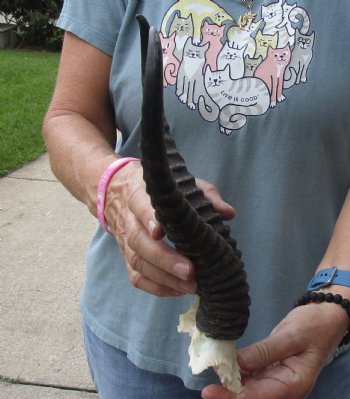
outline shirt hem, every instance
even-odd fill
[[[137,351],[128,340],[113,333],[100,324],[88,311],[82,303],[81,306],[81,310],[84,321],[92,332],[100,339],[104,342],[126,353],[128,359],[138,367],[149,371],[157,373],[174,375],[182,379],[183,383],[188,389],[195,390],[202,390],[207,385],[215,383],[219,383],[219,378],[216,382],[213,378],[200,377],[196,376],[188,377],[188,369],[185,370],[183,366],[178,364],[152,358]]]

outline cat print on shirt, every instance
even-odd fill
[[[273,35],[278,34],[278,44],[277,42],[278,47],[284,47],[289,40],[288,32],[286,26],[284,25],[279,28],[276,27],[281,24],[283,20],[283,0],[279,0],[277,3],[275,2],[265,6],[262,6],[262,18],[265,23],[262,33],[266,35]]]
[[[167,38],[164,37],[161,32],[159,34],[161,43],[163,59],[163,87],[167,87],[169,85],[176,85],[176,79],[180,63],[178,59],[174,55],[175,48],[175,44],[176,32],[175,32]]]
[[[256,35],[256,48],[255,57],[263,56],[262,57],[262,58],[266,58],[267,54],[269,48],[277,48],[278,42],[278,33],[273,34],[264,34],[259,30]]]
[[[307,12],[301,7],[297,7],[296,3],[292,5],[288,4],[285,0],[278,0],[278,1],[262,7],[262,17],[265,23],[263,33],[272,35],[278,33],[278,47],[283,48],[288,43],[293,46],[294,29],[292,23],[299,23],[299,16],[302,20],[301,32],[305,33],[308,31],[310,22]]]
[[[269,90],[271,97],[271,102],[270,106],[275,107],[277,102],[281,102],[285,100],[285,97],[283,93],[283,84],[285,71],[291,59],[291,51],[288,43],[284,48],[280,48],[274,49],[270,47],[266,58],[258,67],[254,75],[254,76],[259,78],[263,80],[266,84]]]
[[[161,28],[161,32],[166,35],[167,31],[167,25],[176,12],[182,18],[188,18],[190,14],[192,18],[194,31],[192,40],[194,44],[199,44],[201,40],[201,27],[204,20],[208,18],[214,23],[220,26],[226,21],[232,20],[232,17],[221,7],[212,0],[177,0],[174,5],[170,7],[163,19]]]
[[[224,26],[219,26],[215,24],[207,23],[209,22],[205,21],[201,30],[202,34],[202,38],[201,45],[205,45],[205,44],[209,43],[209,47],[206,53],[206,61],[204,69],[208,64],[213,70],[217,70],[217,60],[218,54],[221,50],[223,46],[222,41],[221,41],[224,35]]]
[[[176,45],[175,49],[174,54],[179,61],[182,61],[183,49],[185,44],[188,38],[193,36],[193,24],[191,14],[186,18],[181,18],[176,14],[170,26],[169,37],[176,31],[175,43]]]
[[[245,70],[244,75],[247,76],[254,76],[256,70],[263,60],[262,56],[261,55],[257,57],[251,57],[248,55],[246,55],[245,58],[244,62],[245,64]]]
[[[237,12],[232,11],[228,2],[223,6],[222,0],[174,0],[171,6],[167,9],[161,22],[160,32],[163,54],[163,80],[165,88],[175,87],[174,94],[190,111],[199,112],[202,118],[208,122],[217,124],[217,131],[228,137],[245,126],[249,118],[257,118],[280,108],[279,104],[288,100],[288,90],[299,90],[309,79],[317,33],[312,30],[310,15],[305,7],[301,7],[298,0],[272,0],[255,7],[256,18],[249,27],[239,28],[231,14],[237,16]]]
[[[230,46],[227,41],[218,56],[218,69],[224,70],[227,64],[230,70],[230,75],[231,79],[238,79],[244,76],[245,67],[244,60],[244,56],[247,45],[241,48],[235,48],[234,46]]]
[[[315,36],[314,32],[310,35],[306,35],[297,30],[296,35],[295,46],[292,53],[292,58],[285,75],[284,88],[289,88],[295,84],[303,83],[307,83],[307,72],[313,56],[313,45]]]
[[[261,20],[252,22],[251,25],[242,29],[236,26],[233,26],[227,30],[227,38],[231,45],[234,45],[238,47],[243,47],[247,44],[246,52],[245,50],[245,55],[249,55],[249,56],[253,57],[256,51],[256,42],[254,38],[259,28],[263,21],[261,18]]]
[[[183,57],[179,70],[177,79],[176,94],[181,102],[187,105],[189,109],[193,110],[197,107],[198,99],[205,91],[203,77],[203,71],[206,60],[205,54],[209,47],[209,43],[202,46],[193,44],[191,38],[189,38],[186,43],[184,48]]]
[[[217,106],[213,108],[209,107],[205,102],[204,97],[201,97],[199,103],[199,110],[204,119],[211,120],[219,119],[221,133],[231,135],[233,131],[239,129],[245,125],[249,115],[261,115],[265,113],[269,107],[270,101],[269,93],[266,85],[262,80],[252,77],[248,77],[240,79],[232,79],[230,76],[230,69],[228,64],[223,70],[212,71],[208,65],[205,72],[205,86],[211,98]]]
[[[299,19],[302,18],[302,28],[301,26],[300,31],[303,35],[309,31],[310,23],[309,17],[306,11],[302,8],[297,6],[297,4],[295,3],[291,5],[284,3],[282,7],[283,11],[283,18],[281,23],[276,26],[279,30],[285,27],[288,33],[290,46],[294,46],[296,28],[293,25],[299,22]]]

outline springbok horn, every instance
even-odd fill
[[[148,43],[149,39],[149,34],[150,26],[147,20],[144,16],[139,14],[136,18],[139,24],[140,31],[141,49],[141,68],[142,86],[144,82],[145,71],[147,56]]]
[[[138,17],[141,34],[142,56],[143,94],[140,147],[142,155],[143,176],[146,183],[146,188],[156,213],[156,217],[179,252],[191,259],[195,266],[196,279],[198,284],[199,305],[196,316],[196,327],[208,337],[227,340],[235,340],[243,335],[248,322],[250,299],[240,251],[236,247],[236,243],[230,236],[230,228],[223,224],[221,216],[215,212],[210,202],[206,200],[202,191],[196,185],[195,179],[188,171],[184,161],[177,149],[164,114],[162,50],[158,31],[154,27],[150,28],[144,17]],[[145,39],[148,35],[148,45]]]

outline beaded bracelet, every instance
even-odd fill
[[[346,312],[350,319],[350,302],[348,299],[344,299],[340,294],[336,294],[311,291],[313,292],[308,292],[298,299],[294,306],[295,307],[305,305],[311,303],[320,303],[324,302],[333,303],[340,305]],[[350,342],[350,330],[348,330],[346,334],[343,338],[338,347],[349,344]]]

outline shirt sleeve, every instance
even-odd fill
[[[112,56],[114,51],[115,46],[122,21],[125,11],[125,6],[124,1],[118,0],[65,0],[60,16],[57,22],[57,26],[72,33],[109,55]]]

